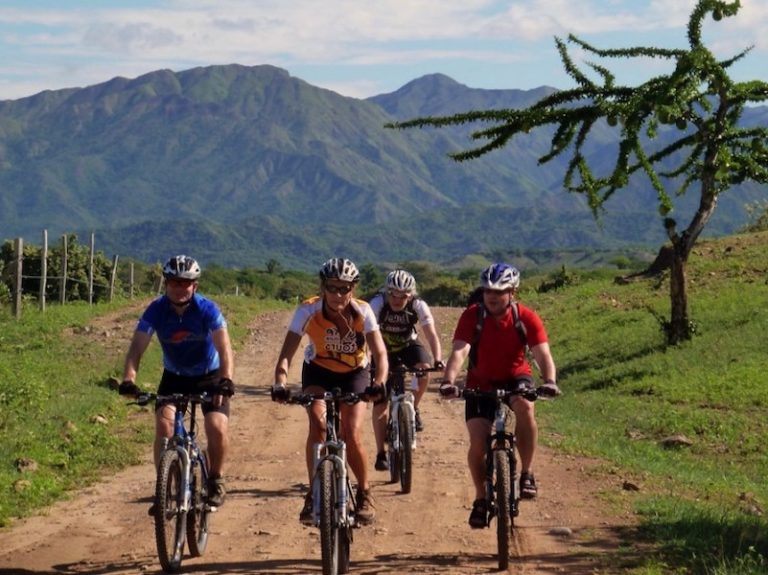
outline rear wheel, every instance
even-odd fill
[[[191,484],[191,490],[192,498],[186,522],[188,547],[191,557],[197,557],[203,555],[207,546],[209,531],[208,521],[210,516],[207,506],[207,485],[205,479],[208,475],[208,462],[206,452],[201,452],[201,460],[192,463]],[[202,472],[205,466],[205,473]]]
[[[172,573],[180,570],[185,540],[185,514],[181,511],[184,494],[182,492],[182,462],[178,452],[172,448],[163,452],[159,468],[156,487],[155,527],[156,541],[159,561],[164,571]]]
[[[408,403],[403,402],[399,411],[398,420],[400,441],[399,466],[400,481],[402,493],[406,494],[411,492],[413,472],[412,459],[413,454],[412,449],[414,437],[414,431],[413,420],[414,414],[413,407]]]
[[[337,499],[335,475],[332,460],[324,459],[320,464],[318,469],[320,484],[320,534],[323,575],[337,575],[339,571],[339,530],[334,511]]]
[[[495,450],[494,455],[494,463],[496,476],[495,495],[497,510],[497,529],[498,563],[500,570],[507,570],[509,563],[510,544],[513,526],[510,505],[510,497],[512,490],[510,473],[509,456],[505,450]]]

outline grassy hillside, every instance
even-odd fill
[[[690,343],[673,348],[666,347],[658,317],[668,315],[668,281],[618,285],[606,278],[583,278],[578,284],[556,293],[526,295],[526,300],[542,311],[553,341],[553,349],[565,395],[555,403],[539,405],[543,416],[542,438],[565,452],[598,456],[606,461],[605,469],[620,484],[625,480],[639,487],[639,492],[626,492],[641,518],[642,530],[633,537],[652,543],[657,551],[641,556],[637,573],[670,573],[673,566],[685,566],[684,572],[709,573],[765,573],[764,557],[768,551],[768,526],[760,516],[768,498],[765,470],[768,463],[767,428],[768,400],[765,393],[766,335],[768,331],[768,232],[700,243],[693,254],[689,273],[691,317],[697,324],[697,334]],[[677,435],[690,441],[690,445],[664,446]]]
[[[617,285],[611,271],[580,272],[573,284],[555,292],[535,292],[543,277],[525,277],[522,300],[539,310],[546,322],[565,395],[556,401],[539,403],[541,440],[566,453],[601,458],[609,481],[638,487],[618,495],[615,487],[605,494],[606,505],[626,506],[639,516],[640,528],[626,535],[627,545],[612,558],[617,571],[640,574],[681,573],[723,574],[767,572],[768,536],[762,510],[768,501],[766,432],[768,407],[765,391],[765,342],[768,329],[768,231],[703,242],[694,250],[689,271],[691,316],[698,328],[692,341],[675,348],[665,346],[660,320],[668,315],[668,281],[663,280]],[[53,306],[44,319],[27,313],[21,325],[1,317],[3,345],[0,349],[0,524],[21,515],[112,468],[129,464],[136,455],[117,444],[120,436],[147,443],[149,436],[143,421],[126,420],[127,410],[104,382],[119,370],[114,352],[102,353],[102,345],[109,349],[111,338],[95,334],[85,348],[76,349],[67,334],[102,314],[135,314],[133,310],[69,306],[63,310]],[[243,342],[245,322],[264,304],[245,298],[223,299],[237,345]],[[665,440],[681,435],[687,444],[669,447]],[[18,463],[26,458],[37,462],[37,470],[26,469]],[[107,425],[92,422],[94,414],[105,415]]]

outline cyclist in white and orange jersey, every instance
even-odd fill
[[[359,280],[359,272],[354,263],[345,258],[331,258],[320,269],[320,295],[309,298],[299,305],[289,326],[275,369],[275,382],[272,388],[272,400],[281,401],[288,399],[289,393],[286,387],[288,369],[304,335],[308,336],[310,344],[306,347],[302,375],[302,390],[307,393],[320,393],[338,388],[343,392],[367,393],[371,397],[382,395],[388,372],[387,353],[376,318],[368,303],[355,297],[355,288]],[[362,427],[367,407],[365,403],[347,404],[343,402],[340,408],[341,422],[341,436],[346,443],[349,465],[357,480],[357,520],[362,524],[371,523],[375,516],[375,504],[370,491],[367,456],[362,440]],[[306,462],[311,485],[313,470],[313,445],[325,439],[325,404],[315,400],[308,410],[309,428],[306,444]],[[312,502],[310,489],[299,517],[303,523],[312,523]],[[369,357],[375,362],[375,374],[371,379]]]

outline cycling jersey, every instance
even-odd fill
[[[411,342],[418,338],[415,327],[417,323],[424,326],[434,323],[433,317],[428,305],[420,298],[412,298],[401,311],[395,311],[387,304],[385,293],[379,293],[371,299],[370,305],[379,322],[381,334],[388,352],[395,353],[409,346]]]
[[[319,296],[314,296],[301,303],[297,309],[289,326],[288,330],[303,337],[305,333],[311,341],[305,350],[305,362],[311,362],[331,371],[343,373],[369,366],[365,335],[379,329],[378,323],[369,304],[363,300],[351,299],[350,306],[353,317],[349,332],[342,337],[335,323],[326,316],[323,304],[323,299]]]
[[[503,317],[498,321],[489,314],[485,318],[477,346],[477,364],[468,371],[466,387],[487,390],[517,377],[532,374],[531,367],[526,358],[525,347],[516,328],[511,308],[508,307]],[[532,347],[548,341],[545,328],[537,313],[521,304],[518,305],[520,319],[525,327],[528,345]],[[477,304],[472,304],[462,313],[453,336],[453,341],[462,341],[470,344],[474,341],[477,319]]]
[[[219,368],[220,358],[212,340],[212,332],[226,327],[226,322],[216,303],[196,293],[182,315],[178,315],[168,297],[164,295],[153,301],[146,309],[139,321],[136,330],[152,335],[156,333],[163,351],[163,364],[165,369],[178,375],[187,376],[201,376]]]

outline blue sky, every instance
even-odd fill
[[[341,0],[3,0],[0,10],[0,100],[21,98],[45,90],[94,85],[118,76],[133,78],[158,69],[182,70],[212,64],[275,65],[312,84],[359,98],[393,91],[419,76],[439,72],[473,88],[529,89],[543,85],[566,89],[574,84],[564,73],[552,38],[573,33],[599,48],[638,46],[686,47],[686,22],[696,0]],[[731,70],[736,80],[768,79],[768,34],[768,1],[743,0],[738,16],[717,22],[707,19],[703,32],[706,41],[719,57],[729,57],[751,44],[755,50]],[[665,70],[660,62],[616,62],[611,66],[620,81],[635,84]]]

